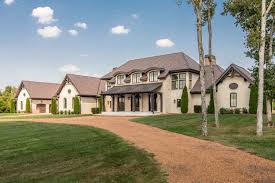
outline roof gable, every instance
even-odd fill
[[[104,81],[101,81],[100,78],[93,77],[87,76],[78,75],[72,74],[67,74],[64,79],[61,85],[58,90],[57,95],[59,95],[62,89],[65,85],[67,81],[71,82],[77,91],[80,97],[81,96],[98,96],[104,88]]]
[[[19,94],[23,87],[24,88],[27,90],[27,91],[31,99],[50,99],[55,96],[56,93],[60,85],[55,83],[50,83],[31,81],[22,81],[18,89],[16,94],[16,98],[17,98]]]

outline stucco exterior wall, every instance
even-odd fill
[[[190,113],[194,113],[194,106],[198,105],[201,106],[201,94],[193,94],[191,95],[192,107],[191,105]],[[210,100],[210,94],[206,94],[206,104],[208,107]]]
[[[245,79],[239,76],[235,76],[233,77],[228,77],[223,80],[217,87],[217,100],[219,109],[223,107],[224,108],[233,108],[231,109],[238,108],[244,108],[249,109],[250,88],[250,83],[244,80]],[[237,93],[237,107],[231,107],[230,104],[230,93]],[[229,88],[229,85],[232,83],[236,83],[238,84],[238,88],[233,90]]]
[[[70,83],[66,83],[62,89],[59,95],[58,100],[58,107],[59,111],[71,111],[72,113],[73,109],[73,98],[78,95],[78,93],[75,87]],[[68,99],[67,100],[67,108],[64,108],[64,98]],[[70,90],[71,90],[71,93],[67,92]]]
[[[17,107],[16,105],[17,112],[25,112],[26,110],[26,102],[27,98],[31,98],[30,97],[26,89],[24,88],[23,87],[19,94],[17,98]],[[21,101],[22,103],[22,108],[21,105]]]
[[[81,106],[81,114],[89,114],[93,113],[91,111],[92,108],[96,108],[99,107],[97,98],[95,97],[82,97],[80,98]]]

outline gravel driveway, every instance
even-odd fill
[[[89,117],[74,118],[62,119],[35,119],[35,121],[42,122],[60,123],[84,125],[92,126],[108,130],[116,134],[129,142],[154,154],[156,159],[160,162],[162,167],[169,175],[169,182],[176,183],[188,182],[197,183],[217,183],[232,182],[244,183],[248,182],[269,183],[275,182],[275,161],[267,160],[231,147],[224,146],[218,143],[206,141],[178,134],[173,133],[145,125],[132,122],[129,121],[130,117],[114,117],[93,116]]]

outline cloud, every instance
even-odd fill
[[[33,9],[32,14],[33,17],[38,18],[38,23],[43,24],[50,24],[55,21],[57,21],[53,18],[54,14],[54,10],[49,7],[40,7]]]
[[[80,54],[80,57],[88,57],[90,55],[86,54]]]
[[[41,29],[39,29],[38,28],[37,33],[44,38],[55,38],[59,37],[62,32],[57,26],[48,26]]]
[[[70,29],[72,30],[68,30],[68,33],[73,36],[77,36],[79,34],[77,30],[76,30]]]
[[[85,30],[88,28],[87,24],[83,22],[78,22],[74,24],[74,26]]]
[[[137,14],[132,14],[131,17],[135,19],[138,19],[139,17],[139,15]]]
[[[6,5],[10,5],[14,3],[16,1],[14,0],[4,0],[4,2]]]
[[[125,26],[121,25],[119,25],[117,26],[112,28],[111,30],[112,34],[128,34],[130,31],[130,29],[126,29]]]
[[[168,39],[160,39],[156,41],[156,46],[158,47],[165,48],[169,48],[174,46],[175,44],[175,43]]]
[[[76,74],[80,72],[80,68],[75,65],[71,64],[66,64],[68,65],[65,65],[59,68],[59,71],[66,74],[69,73]]]

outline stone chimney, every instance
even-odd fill
[[[210,55],[205,55],[205,66],[212,65],[210,64],[215,65],[216,65],[216,57],[214,55],[208,56]]]

